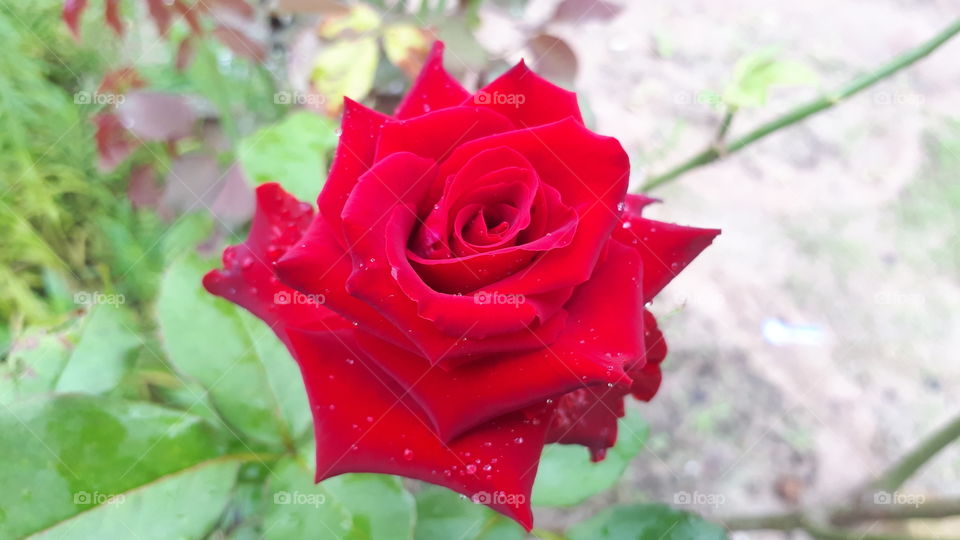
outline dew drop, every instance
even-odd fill
[[[413,459],[414,455],[413,450],[412,450],[408,448],[403,450],[403,459],[406,461],[410,461]]]

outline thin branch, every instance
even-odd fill
[[[779,130],[799,122],[817,113],[830,108],[852,96],[904,69],[930,54],[960,32],[960,20],[957,20],[931,39],[914,49],[896,58],[874,71],[854,80],[834,94],[826,95],[800,106],[736,139],[728,145],[717,147],[712,145],[665,173],[651,178],[640,189],[645,192],[670,182],[689,170],[705,165],[725,156],[733,153]]]
[[[952,442],[960,438],[960,415],[930,436],[923,440],[921,444],[902,458],[879,478],[870,485],[871,489],[890,491],[896,490],[935,455]]]
[[[871,521],[895,521],[915,519],[936,519],[960,515],[960,498],[927,501],[921,500],[914,504],[895,504],[879,505],[875,504],[866,506],[843,508],[831,514],[830,519],[831,523],[838,526],[844,526]]]
[[[927,501],[923,499],[900,503],[889,493],[897,489],[937,454],[952,442],[960,438],[960,414],[944,426],[920,441],[917,446],[864,488],[854,493],[849,502],[823,508],[818,515],[808,509],[775,514],[726,518],[722,521],[729,530],[787,530],[803,529],[816,538],[844,540],[851,538],[866,540],[880,540],[897,537],[850,535],[845,531],[810,520],[811,515],[826,516],[826,521],[834,526],[849,526],[867,522],[918,519],[933,519],[960,515],[960,498]],[[885,491],[886,498],[877,501],[876,496]]]

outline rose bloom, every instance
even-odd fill
[[[211,271],[203,282],[208,290],[248,309],[271,326],[299,363],[315,421],[317,481],[350,471],[396,474],[444,486],[485,504],[531,528],[530,493],[544,443],[584,444],[598,461],[616,441],[617,418],[623,416],[625,395],[649,401],[658,389],[666,347],[652,315],[643,307],[720,232],[648,220],[640,212],[652,199],[628,194],[629,160],[618,140],[593,133],[584,126],[575,95],[542,79],[521,63],[472,96],[444,70],[439,41],[392,118],[346,99],[339,145],[315,212],[311,205],[294,199],[274,183],[257,190],[257,210],[246,242],[223,251],[223,269]]]

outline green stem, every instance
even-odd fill
[[[733,153],[779,130],[799,122],[817,113],[830,108],[850,97],[904,69],[930,54],[960,32],[960,20],[957,20],[931,39],[912,50],[895,58],[874,71],[854,80],[834,94],[829,94],[797,107],[778,118],[764,124],[726,145],[718,147],[712,145],[684,162],[663,174],[653,177],[641,187],[641,191],[649,191],[673,180],[689,170],[708,164],[722,157]]]
[[[535,528],[531,530],[531,535],[537,538],[544,540],[565,540],[565,538],[562,534],[551,531],[544,529]]]
[[[960,498],[954,498],[929,501],[921,500],[914,504],[905,504],[871,505],[847,508],[842,508],[830,514],[830,523],[839,526],[845,526],[859,523],[877,521],[891,521],[917,519],[936,519],[960,515]]]
[[[960,414],[944,426],[924,439],[911,451],[888,469],[864,489],[854,494],[850,502],[835,506],[825,511],[827,521],[836,526],[847,526],[870,521],[922,519],[933,519],[960,515],[960,498],[927,501],[923,500],[913,503],[882,504],[873,500],[878,491],[892,492],[897,489],[937,454],[952,442],[960,438]],[[882,540],[901,537],[851,535],[846,531],[830,528],[810,520],[805,510],[755,516],[733,517],[722,520],[729,530],[787,530],[803,529],[816,538],[844,540],[848,538]]]
[[[952,442],[960,438],[960,415],[924,440],[915,448],[902,458],[869,486],[874,490],[881,490],[892,491],[897,489],[918,470],[924,465],[935,455]]]

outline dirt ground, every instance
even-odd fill
[[[712,518],[787,509],[797,504],[828,503],[868,479],[960,409],[960,130],[950,119],[960,116],[960,40],[954,40],[918,65],[811,120],[770,137],[717,164],[698,169],[656,193],[666,202],[649,211],[652,218],[723,229],[722,237],[652,304],[671,346],[663,390],[654,402],[640,407],[652,425],[652,436],[618,491],[594,502],[650,500],[673,503],[679,491],[713,496],[693,508]],[[928,39],[960,13],[958,1],[818,0],[800,2],[678,0],[673,2],[621,1],[627,7],[615,20],[551,24],[549,30],[569,41],[580,62],[576,86],[592,111],[597,131],[620,138],[632,156],[635,186],[641,184],[646,172],[660,172],[702,148],[718,124],[718,113],[696,99],[703,91],[722,90],[738,57],[763,47],[777,46],[786,57],[804,61],[820,75],[820,89],[833,89]],[[960,450],[954,445],[901,491],[929,496],[960,494]],[[734,136],[821,92],[812,87],[775,90],[764,108],[740,113],[732,126]],[[548,527],[577,521],[597,509],[594,504],[573,510],[541,512],[537,522]],[[506,52],[515,46],[503,32],[493,41]],[[783,538],[776,534],[750,533],[741,538]]]

